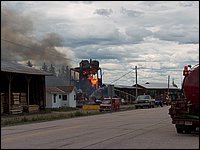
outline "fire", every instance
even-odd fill
[[[91,81],[93,88],[96,84],[96,89],[98,86],[98,79],[94,78],[92,78]]]
[[[88,78],[91,82],[93,88],[96,84],[96,88],[98,88],[98,79],[96,78],[94,78],[91,76]]]

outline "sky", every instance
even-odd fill
[[[180,89],[183,78],[182,71],[184,66],[189,64],[193,66],[199,63],[199,1],[1,1],[1,44],[1,59],[5,59],[25,63],[29,60],[36,66],[45,62],[55,64],[63,63],[72,67],[78,67],[81,60],[90,60],[88,59],[98,60],[103,73],[103,83],[132,86],[136,81],[135,65],[137,68],[137,80],[138,84],[143,84],[147,82],[156,82],[167,83],[170,75],[170,84],[174,81]]]

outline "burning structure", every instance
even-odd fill
[[[85,97],[89,96],[96,90],[100,87],[102,86],[102,71],[100,67],[99,66],[99,61],[90,59],[90,61],[86,60],[83,60],[79,63],[79,67],[71,68],[70,70],[70,74],[72,71],[80,73],[79,74],[79,80],[77,85],[77,89],[79,89],[88,96]]]

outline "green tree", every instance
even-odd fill
[[[67,73],[66,75],[66,69],[64,65],[62,65],[62,66],[59,70],[59,77],[66,77]]]
[[[45,63],[45,61],[42,66],[42,70],[44,71],[48,71],[48,67]]]
[[[51,66],[49,68],[49,72],[53,74],[54,75],[56,75],[55,68],[51,63]]]
[[[31,67],[33,66],[30,60],[27,62],[27,64],[30,68]]]

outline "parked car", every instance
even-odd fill
[[[95,100],[95,104],[98,105],[100,105],[102,102],[102,100]]]
[[[136,98],[135,103],[135,107],[136,109],[140,107],[141,108],[145,107],[149,108],[153,108],[155,105],[155,99],[151,99],[153,98],[149,95],[140,95]]]
[[[88,100],[86,104],[89,105],[96,105],[96,102],[94,100],[90,100],[89,102]]]
[[[129,103],[124,99],[122,97],[121,102],[122,105],[127,105]]]
[[[171,104],[171,98],[167,96],[166,98],[162,99],[163,103],[163,104],[167,105],[167,106]]]

